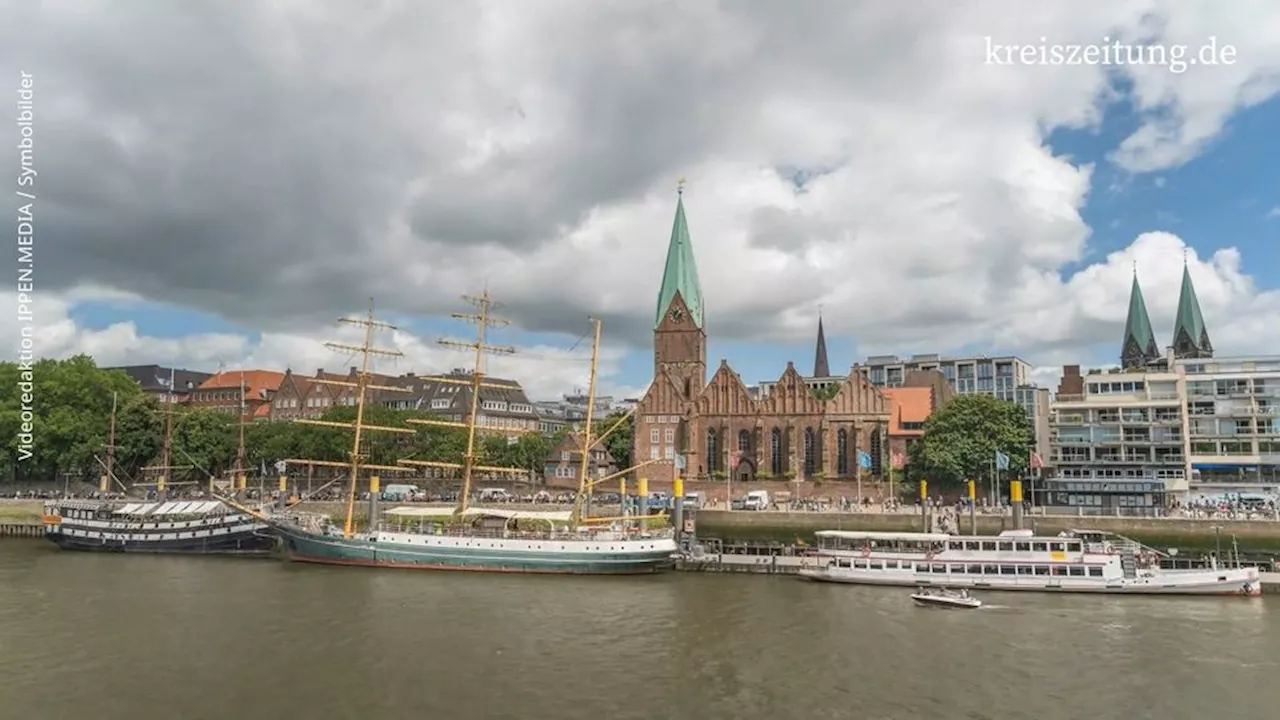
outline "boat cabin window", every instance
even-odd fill
[[[1031,552],[1031,543],[1027,542],[1015,542],[1015,547],[1018,552]]]
[[[1038,552],[1047,552],[1047,543],[1043,542],[1032,542],[1033,551]]]
[[[1014,542],[999,542],[999,551],[1004,552],[1012,552],[1014,548]]]
[[[1017,575],[1033,575],[1033,567],[1020,565],[1021,566],[1017,566]]]
[[[1081,566],[1071,566],[1069,569],[1069,575],[1073,577],[1081,577],[1085,576],[1085,568]]]
[[[981,575],[983,571],[982,565],[972,564],[967,566],[967,574],[977,575]]]
[[[1066,547],[1068,552],[1081,552],[1081,542],[1068,542]]]
[[[1034,567],[1034,574],[1040,576],[1046,576],[1050,574],[1050,570],[1049,566],[1041,565]]]
[[[999,574],[999,566],[995,565],[983,565],[983,574],[990,575],[995,575]]]
[[[1101,567],[1089,567],[1088,571],[1090,577],[1103,577],[1103,571]]]
[[[976,541],[964,541],[964,549],[967,551],[978,551],[980,548],[980,543]]]
[[[930,566],[922,563],[916,568],[917,572],[926,573],[930,572]]]
[[[996,551],[996,542],[992,541],[983,541],[981,544],[981,549],[984,551]]]
[[[964,550],[965,543],[962,541],[948,541],[948,549],[953,550]]]
[[[880,570],[884,568],[882,562],[872,560],[869,564],[869,569],[874,570]]]
[[[945,574],[947,570],[947,566],[942,564],[934,564],[932,567],[932,573],[938,573]]]
[[[1050,542],[1050,550],[1053,552],[1064,552],[1064,544],[1060,542]]]
[[[898,560],[885,560],[884,563],[885,569],[898,569]]]
[[[1014,575],[1016,571],[1016,567],[1009,565],[1001,565],[1000,568],[1000,575]]]
[[[950,566],[950,572],[953,574],[965,574],[967,566],[963,565],[954,564]]]
[[[1065,567],[1060,565],[1051,566],[1052,576],[1065,576],[1067,573]]]

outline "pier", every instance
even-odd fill
[[[0,538],[19,538],[38,539],[43,538],[45,533],[43,525],[24,523],[5,523],[0,519]]]

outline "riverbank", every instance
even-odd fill
[[[1213,550],[1221,543],[1226,552],[1234,536],[1242,551],[1280,552],[1280,522],[1209,519],[1030,515],[1024,519],[1024,527],[1035,530],[1039,534],[1055,534],[1068,530],[1091,530],[1121,534],[1156,548],[1171,548]],[[705,510],[697,513],[697,531],[700,536],[736,540],[813,541],[813,532],[834,529],[885,532],[921,532],[921,515],[904,513],[790,512],[764,512]],[[978,534],[993,535],[1013,527],[1011,516],[981,515],[977,516]],[[963,515],[960,519],[960,533],[971,533],[969,518]]]

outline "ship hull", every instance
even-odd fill
[[[214,538],[154,540],[128,540],[116,538],[96,538],[71,536],[61,533],[46,533],[46,538],[63,550],[114,553],[251,556],[269,557],[276,553],[278,540],[264,528],[242,531]]]
[[[676,547],[671,539],[608,541],[566,540],[562,541],[498,540],[449,536],[408,536],[401,538],[381,535],[378,540],[336,537],[311,533],[294,528],[275,526],[289,559],[300,562],[334,565],[406,569],[545,574],[612,575],[652,574],[671,568]]]

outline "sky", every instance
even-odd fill
[[[905,4],[846,0],[422,2],[1,0],[0,65],[16,89],[20,71],[32,74],[36,181],[33,344],[40,357],[90,353],[103,365],[154,363],[189,368],[343,369],[356,361],[322,344],[358,339],[334,320],[369,309],[400,328],[376,341],[405,355],[377,363],[379,372],[435,372],[471,365],[471,356],[436,341],[474,338],[474,327],[448,317],[487,287],[510,324],[490,330],[492,342],[520,350],[488,361],[487,372],[521,380],[536,400],[587,387],[591,316],[603,320],[598,393],[638,397],[651,379],[653,318],[680,178],[705,301],[710,368],[726,358],[747,382],[776,379],[790,360],[809,373],[819,312],[824,322],[833,371],[875,354],[1016,354],[1034,365],[1037,382],[1053,387],[1062,364],[1115,364],[1135,265],[1160,344],[1170,344],[1180,274],[1188,263],[1218,355],[1280,353],[1280,41],[1280,3],[1139,0],[963,1]],[[1109,65],[1085,62],[1115,41],[1137,48]],[[17,357],[21,327],[16,314],[0,319],[0,334]],[[1062,62],[1036,60],[1040,46],[1062,45]],[[1131,63],[1180,53],[1196,64]],[[15,142],[5,142],[4,166],[20,171]]]

